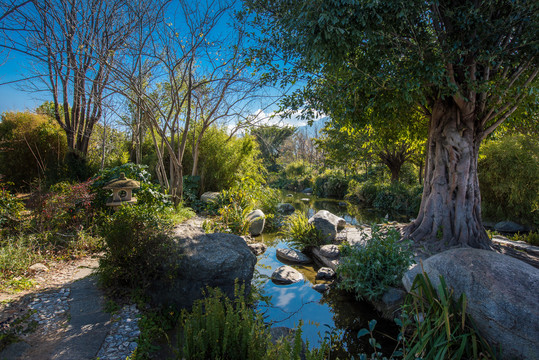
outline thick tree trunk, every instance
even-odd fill
[[[491,242],[483,227],[481,219],[481,200],[477,172],[478,151],[481,139],[480,129],[476,129],[473,112],[466,118],[452,99],[437,100],[433,108],[429,131],[427,155],[422,201],[417,219],[408,226],[405,233],[417,243],[422,243],[428,250],[436,252],[453,247],[469,247],[487,249],[491,249]]]

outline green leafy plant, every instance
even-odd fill
[[[522,234],[518,233],[514,235],[511,239],[511,240],[516,241],[523,241],[532,245],[539,246],[539,232],[530,232],[526,234]]]
[[[456,300],[454,291],[447,286],[443,277],[440,276],[438,287],[433,285],[427,274],[423,272],[416,276],[408,297],[403,318],[397,319],[397,323],[402,329],[402,338],[404,343],[403,354],[405,359],[414,359],[418,357],[425,359],[496,359],[496,352],[478,332],[473,319],[466,314],[467,300],[464,292]]]
[[[178,359],[254,359],[266,359],[299,360],[304,358],[308,360],[325,359],[329,354],[329,347],[325,341],[318,349],[302,348],[301,328],[296,329],[292,340],[285,339],[272,343],[269,331],[263,321],[262,315],[254,311],[246,301],[243,295],[243,288],[236,288],[236,294],[234,300],[227,298],[219,289],[209,289],[205,298],[196,302],[191,311],[183,310],[181,316],[181,325],[178,340]]]
[[[407,185],[403,183],[380,183],[371,181],[359,182],[355,180],[350,180],[349,189],[346,198],[352,201],[360,203],[367,207],[372,207],[383,211],[404,213],[414,215],[418,212],[421,200],[422,187],[417,185]]]
[[[464,293],[456,300],[453,290],[449,288],[442,276],[437,287],[433,285],[425,272],[416,276],[411,291],[407,297],[401,316],[394,320],[400,328],[396,346],[388,358],[381,353],[381,346],[376,339],[374,332],[376,320],[369,321],[368,328],[361,329],[358,333],[358,337],[369,336],[369,344],[373,351],[370,355],[364,353],[359,355],[359,359],[369,360],[398,359],[410,360],[423,359],[449,359],[453,360],[468,359],[497,359],[496,352],[478,332],[472,318],[466,314],[467,301]]]
[[[99,272],[102,282],[109,287],[118,287],[126,289],[143,289],[150,285],[152,280],[160,276],[165,276],[163,268],[172,248],[172,244],[169,234],[173,224],[167,217],[152,207],[146,206],[123,206],[105,221],[102,230],[106,245],[106,255],[101,259]]]
[[[109,169],[104,169],[97,173],[92,184],[92,192],[96,194],[94,202],[97,207],[104,209],[107,200],[111,195],[111,191],[102,188],[109,182],[119,177],[123,171],[126,177],[140,182],[140,188],[133,191],[134,196],[137,198],[138,204],[152,206],[160,210],[172,205],[172,203],[167,195],[162,191],[160,186],[151,182],[151,175],[147,170],[147,166],[129,163]]]
[[[401,236],[398,230],[391,228],[382,229],[374,224],[371,229],[371,237],[364,246],[356,246],[346,245],[342,246],[340,263],[336,270],[341,279],[337,286],[341,289],[354,292],[357,298],[378,299],[389,286],[394,286],[398,284],[404,273],[413,262],[413,254],[407,243],[400,240]]]
[[[18,200],[7,188],[7,184],[0,181],[0,232],[12,232],[20,230],[22,219],[22,213],[24,209],[24,206],[21,201]]]
[[[539,225],[539,142],[536,137],[521,135],[505,136],[499,140],[488,141],[482,147],[478,167],[478,173],[481,191],[482,206],[484,217],[496,220],[511,220],[537,226]],[[507,174],[518,174],[518,176],[507,176]]]
[[[313,247],[322,245],[325,243],[322,236],[315,228],[313,224],[309,224],[308,219],[302,212],[296,212],[285,218],[283,228],[281,233],[285,241],[293,247],[301,251]]]

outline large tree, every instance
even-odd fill
[[[339,97],[347,102],[346,113],[367,106],[386,108],[407,102],[417,104],[429,118],[426,168],[422,201],[418,217],[407,227],[407,234],[415,240],[434,250],[455,246],[490,248],[490,241],[482,225],[477,165],[479,147],[482,141],[510,116],[527,97],[537,97],[539,3],[525,0],[461,1],[367,1],[321,0],[317,1],[253,0],[247,4],[258,13],[257,20],[265,26],[266,44],[277,47],[285,70],[284,81],[294,81],[303,77],[307,79],[306,86],[296,93],[293,103],[311,108],[320,108],[328,113],[339,109]],[[341,88],[341,93],[318,87],[321,78],[335,88]],[[271,53],[261,53],[268,59]],[[397,94],[390,99],[387,94]]]

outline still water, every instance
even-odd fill
[[[256,238],[268,245],[267,251],[258,257],[255,279],[256,286],[262,290],[263,294],[271,297],[270,303],[261,302],[258,309],[264,313],[265,321],[277,326],[293,328],[302,322],[303,337],[311,346],[315,346],[332,331],[338,340],[335,344],[338,348],[332,357],[339,356],[340,359],[345,359],[362,352],[373,353],[368,343],[368,337],[357,339],[357,334],[360,329],[368,327],[368,322],[372,319],[377,319],[376,338],[382,344],[384,351],[390,354],[395,344],[391,338],[396,336],[398,330],[393,322],[380,318],[377,312],[369,303],[356,301],[355,297],[351,294],[333,289],[323,295],[311,288],[314,284],[326,282],[314,279],[319,266],[314,263],[307,265],[291,265],[304,275],[304,281],[289,285],[278,285],[272,282],[270,278],[273,271],[285,263],[276,257],[276,249],[288,247],[278,234],[264,234]],[[378,222],[387,215],[355,207],[336,200],[321,199],[303,194],[284,192],[282,201],[292,203],[298,211],[302,211],[310,216],[319,210],[324,209],[344,218],[350,224],[358,224]],[[402,217],[388,216],[388,220],[402,220]]]

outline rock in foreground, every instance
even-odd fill
[[[156,280],[150,289],[149,294],[155,303],[180,307],[191,307],[194,301],[202,297],[202,292],[208,287],[219,287],[227,296],[234,297],[235,281],[245,285],[246,291],[250,291],[250,286],[256,262],[256,258],[242,238],[236,235],[219,233],[207,234],[199,232],[185,233],[177,232],[176,249],[171,249],[171,258],[167,267],[170,276]]]
[[[467,311],[475,321],[481,334],[490,342],[502,346],[502,359],[536,359],[539,355],[539,307],[537,302],[539,291],[539,269],[514,258],[490,251],[466,248],[449,250],[433,256],[423,261],[423,268],[436,288],[439,282],[439,275],[443,276],[448,286],[454,288],[456,297],[465,292],[468,302]],[[403,278],[403,283],[409,292],[415,274],[420,272],[421,267],[417,266],[405,274]]]

